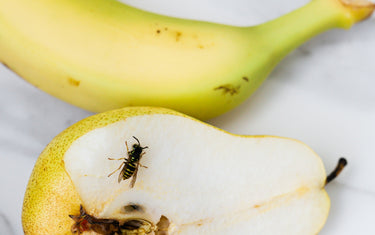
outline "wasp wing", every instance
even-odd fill
[[[130,188],[133,188],[136,181],[138,171],[139,165],[139,163],[138,163],[132,177],[130,184]]]
[[[120,183],[123,179],[124,181],[124,178],[125,172],[127,168],[125,163],[124,162],[125,165],[120,172],[118,178],[118,183]]]

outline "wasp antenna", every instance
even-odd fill
[[[118,167],[120,168],[118,168],[107,176],[108,177],[109,177],[119,170],[121,169],[121,167],[126,163],[124,162]],[[121,173],[120,174],[121,176]]]
[[[133,137],[138,143],[140,146],[140,143],[138,139],[134,136]]]

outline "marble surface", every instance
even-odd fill
[[[321,35],[307,43],[289,55],[274,71],[258,91],[249,99],[237,108],[208,122],[218,127],[237,134],[269,134],[296,138],[311,146],[322,158],[327,170],[332,171],[339,157],[345,156],[350,163],[337,180],[328,185],[327,189],[331,199],[332,205],[328,221],[320,234],[324,235],[375,234],[375,81],[374,77],[375,71],[375,19],[371,18],[348,31],[334,30]],[[0,231],[2,235],[22,234],[21,213],[24,192],[34,164],[39,154],[55,135],[77,121],[92,114],[63,102],[35,88],[4,67],[0,66]],[[248,0],[207,0],[203,1],[163,0],[129,0],[125,2],[144,9],[169,15],[237,25],[251,25],[260,23],[278,16],[304,4],[308,0],[288,0],[281,3],[277,0],[252,1]]]

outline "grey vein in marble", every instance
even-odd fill
[[[5,215],[1,212],[0,213],[0,234],[3,235],[13,235],[15,234],[11,224]]]

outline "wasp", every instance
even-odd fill
[[[86,232],[90,232],[91,231],[103,235],[128,235],[133,234],[141,235],[148,234],[155,230],[155,226],[150,222],[146,220],[140,219],[132,219],[124,221],[120,221],[112,219],[100,219],[88,214],[85,210],[81,204],[80,209],[80,215],[69,215],[70,218],[74,220],[75,223],[71,226],[71,233],[80,235]]]
[[[105,235],[110,234],[108,235],[113,235],[117,233],[119,229],[119,222],[115,220],[111,219],[99,219],[86,213],[86,212],[82,205],[80,207],[80,214],[79,216],[73,215],[69,215],[69,217],[73,219],[75,222],[72,226],[70,231],[74,234],[81,234],[87,231],[93,231],[99,234]]]
[[[145,152],[142,151],[147,148],[148,148],[148,146],[142,147],[138,139],[134,136],[132,137],[138,142],[134,144],[133,143],[131,151],[130,149],[129,151],[128,145],[126,140],[125,143],[127,150],[128,158],[118,158],[120,159],[107,158],[110,160],[124,160],[124,161],[120,166],[119,168],[114,171],[110,174],[107,176],[109,177],[122,168],[118,177],[118,181],[120,184],[121,180],[126,180],[132,177],[131,184],[130,182],[130,187],[133,188],[137,177],[137,174],[139,166],[146,168],[148,167],[141,165],[140,161]]]

